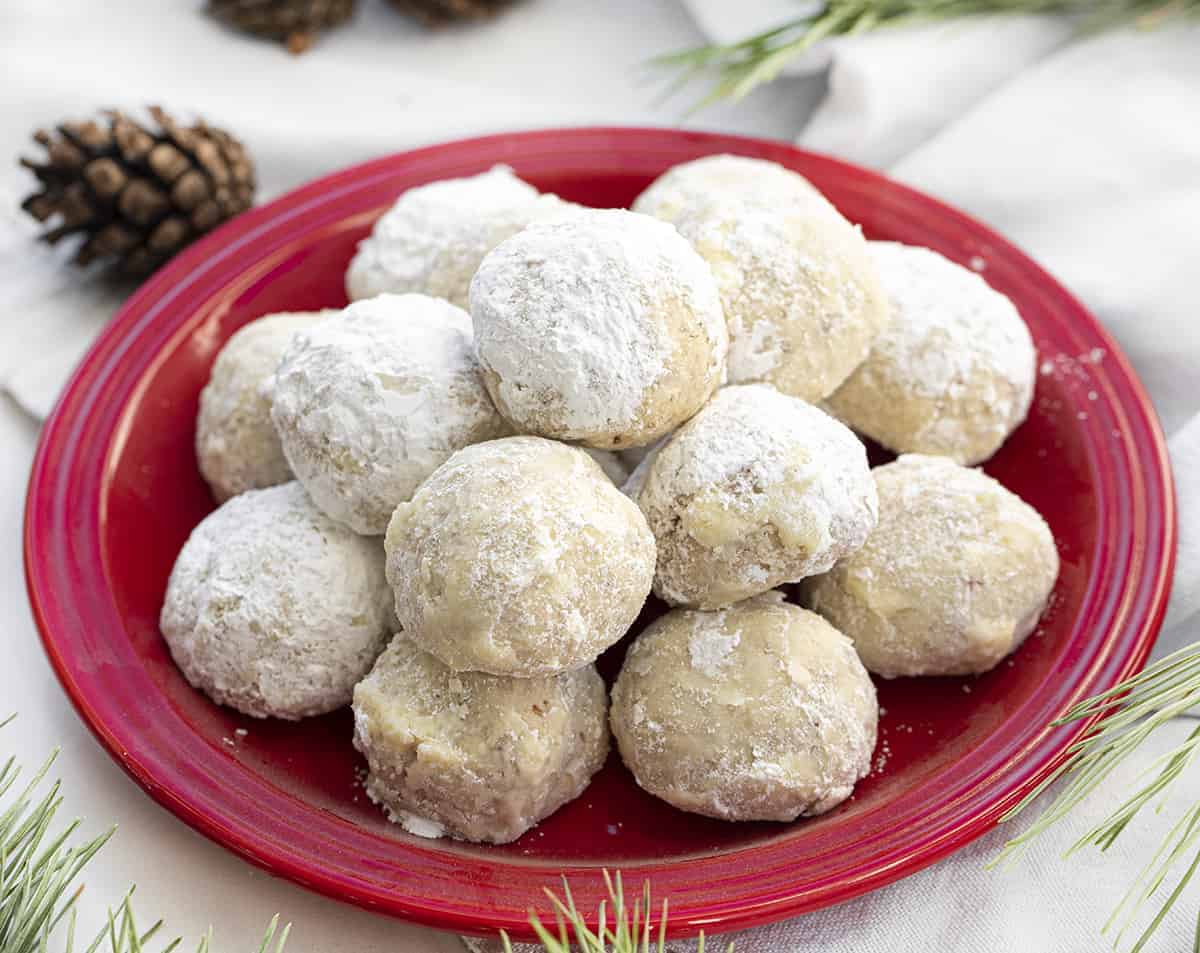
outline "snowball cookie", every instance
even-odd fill
[[[880,522],[863,547],[826,574],[805,584],[805,602],[852,638],[867,669],[885,677],[920,675],[963,675],[987,671],[1015,649],[1034,628],[1056,580],[1060,563],[1051,531],[1037,512],[992,478],[939,457],[908,455],[873,470],[879,493]]]
[[[552,195],[540,195],[533,187],[517,178],[507,166],[498,166],[485,173],[471,177],[443,180],[405,191],[393,207],[376,222],[371,235],[360,244],[346,275],[347,295],[353,300],[372,297],[382,293],[416,292],[443,298],[465,309],[470,281],[484,256],[499,243],[533,221],[560,216],[577,207]]]
[[[559,222],[535,223],[497,247],[483,261],[472,283],[470,299],[477,346],[488,389],[501,412],[521,430],[610,450],[649,443],[696,413],[721,381],[728,339],[716,286],[710,270],[673,228],[653,219],[622,210],[586,210]]]
[[[229,339],[216,357],[209,380],[200,395],[196,437],[196,452],[200,470],[219,503],[247,490],[276,485],[293,479],[270,417],[271,395],[274,372],[293,334],[336,312],[329,311],[282,313],[265,316],[246,324]]]
[[[803,176],[775,162],[756,158],[726,154],[716,154],[673,166],[653,182],[636,200],[634,207],[639,212],[672,222],[683,216],[688,208],[705,203],[714,196],[734,196],[752,198],[762,201],[793,201],[824,197]]]
[[[226,502],[196,527],[179,554],[170,577],[161,616],[161,628],[172,655],[189,682],[217,702],[253,716],[295,719],[336,710],[350,701],[353,687],[369,670],[384,645],[393,618],[380,541],[361,537],[321,513],[295,481],[265,489],[248,491]]]
[[[928,249],[887,242],[871,242],[870,247],[892,307],[893,321],[874,343],[869,357],[827,401],[833,413],[859,432],[896,451],[945,455],[961,463],[977,463],[990,457],[1027,415],[1034,391],[1036,352],[1029,332],[1010,299],[995,291],[977,274]]]
[[[631,646],[612,694],[611,724],[622,758],[642,788],[680,809],[726,820],[789,820],[828,811],[849,797],[857,780],[868,773],[876,740],[878,708],[874,686],[849,640],[819,616],[784,601],[780,592],[770,592],[718,612],[674,610],[653,623]]]
[[[478,444],[457,453],[422,485],[411,501],[397,507],[386,536],[387,569],[401,626],[417,643],[452,668],[528,677],[577,668],[590,662],[629,630],[649,594],[655,566],[655,542],[637,505],[622,494],[583,450],[527,435]]]
[[[795,182],[789,190],[775,180],[787,172],[781,169],[751,186],[718,189],[677,187],[686,167],[654,183],[634,204],[635,211],[647,212],[673,224],[709,264],[717,281],[729,331],[728,377],[730,383],[767,382],[786,393],[814,402],[833,392],[868,354],[871,342],[888,321],[887,303],[861,233],[818,193]]]
[[[463,310],[436,298],[414,295],[384,295],[358,302],[293,339],[277,372],[271,413],[292,470],[322,511],[362,534],[382,534],[396,505],[410,497],[420,482],[459,448],[511,432],[486,393],[473,352],[470,320]]]
[[[669,603],[709,609],[722,607],[789,582],[828,570],[835,562],[861,546],[876,523],[877,497],[863,445],[846,427],[811,405],[763,384],[722,388],[711,402],[654,454],[636,496],[659,546],[654,592]]]
[[[354,689],[355,745],[368,760],[367,794],[397,822],[413,834],[507,844],[580,794],[605,761],[609,749],[606,688],[593,665],[552,676],[516,679],[473,672],[456,673],[401,634],[392,641],[368,677]]]

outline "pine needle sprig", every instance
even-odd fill
[[[660,908],[658,929],[652,927],[652,899],[649,881],[644,881],[641,896],[631,907],[627,905],[622,877],[619,870],[614,878],[604,869],[603,875],[609,899],[599,904],[597,931],[591,931],[577,906],[566,877],[562,878],[563,898],[548,888],[544,891],[554,908],[557,933],[551,933],[532,910],[528,919],[546,953],[664,953],[666,946],[666,930],[668,918],[668,904],[665,898]],[[501,935],[504,953],[514,953],[509,937],[502,930]],[[702,931],[697,940],[696,953],[705,953],[705,937]],[[725,953],[735,953],[732,941],[726,948]]]
[[[1001,819],[1008,820],[1030,807],[1048,788],[1061,780],[1063,786],[1024,834],[1010,840],[993,865],[1008,863],[1025,850],[1032,841],[1073,812],[1119,766],[1123,764],[1160,727],[1200,705],[1200,643],[1179,650],[1105,692],[1079,703],[1054,723],[1058,725],[1098,719],[1095,726],[1069,748],[1066,761]],[[1173,873],[1191,857],[1152,920],[1131,947],[1132,953],[1140,952],[1200,869],[1200,802],[1190,806],[1166,836],[1152,858],[1138,874],[1104,926],[1101,933],[1116,932],[1115,942],[1121,944],[1144,905],[1159,896]],[[1106,851],[1143,809],[1157,801],[1160,810],[1163,798],[1200,752],[1200,727],[1195,728],[1178,745],[1153,760],[1135,779],[1133,792],[1069,846],[1065,858],[1088,846]],[[1200,925],[1198,921],[1194,948],[1200,953]]]
[[[58,754],[56,749],[23,786],[17,786],[23,769],[12,756],[0,764],[0,952],[5,953],[50,953],[51,939],[62,926],[65,930],[63,953],[150,953],[164,924],[161,919],[145,930],[138,928],[132,904],[132,888],[86,946],[77,945],[77,902],[83,888],[79,881],[86,867],[115,834],[115,826],[93,838],[80,840],[77,836],[81,821],[73,820],[54,831],[63,800],[60,781],[46,782]],[[291,925],[280,928],[278,915],[269,924],[257,953],[282,953]],[[153,953],[174,953],[183,942],[177,937],[153,949]],[[211,931],[199,940],[196,953],[211,953]],[[0,730],[11,724],[15,715],[0,719]]]
[[[1057,14],[1075,18],[1082,29],[1098,29],[1121,25],[1149,28],[1182,18],[1200,16],[1200,0],[826,0],[813,11],[784,22],[778,26],[730,44],[708,44],[660,56],[650,61],[652,66],[676,71],[675,80],[668,86],[667,95],[706,76],[712,80],[708,93],[692,108],[696,111],[721,100],[739,101],[757,87],[776,78],[787,64],[824,40],[889,27],[984,15],[1023,14]]]
[[[45,939],[72,910],[78,895],[72,886],[86,865],[112,836],[113,829],[82,843],[73,841],[80,821],[72,821],[52,838],[49,833],[62,802],[59,782],[55,782],[38,798],[48,773],[57,757],[56,750],[22,789],[15,788],[22,769],[10,757],[0,769],[0,949],[8,953],[37,953],[44,949]]]

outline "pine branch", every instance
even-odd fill
[[[65,929],[64,953],[152,953],[150,946],[164,925],[161,919],[144,932],[138,927],[132,905],[132,888],[86,946],[77,945],[76,903],[83,889],[80,879],[86,867],[114,834],[115,827],[87,841],[76,837],[80,822],[73,820],[54,833],[56,818],[63,801],[58,780],[48,784],[46,778],[58,754],[57,749],[23,787],[16,786],[22,770],[11,756],[0,767],[0,952],[5,953],[49,953],[51,937],[62,925]],[[258,953],[282,953],[291,926],[280,929],[277,915],[271,922],[259,946]],[[177,937],[163,944],[155,953],[173,953],[182,943]],[[210,953],[211,931],[198,942],[197,953]],[[13,722],[14,715],[0,721],[0,730]]]
[[[1025,810],[1060,779],[1064,785],[1025,833],[1009,841],[993,866],[1013,860],[1036,838],[1067,816],[1119,766],[1125,762],[1155,730],[1200,704],[1200,643],[1171,654],[1134,677],[1072,708],[1056,725],[1101,718],[1095,727],[1069,748],[1069,759],[1001,819],[1006,821]],[[1173,888],[1161,902],[1156,915],[1131,947],[1132,953],[1141,951],[1200,868],[1200,802],[1186,809],[1145,868],[1137,876],[1103,928],[1102,933],[1116,932],[1116,943],[1121,944],[1144,905],[1159,897],[1171,874],[1184,866]],[[1139,776],[1133,792],[1070,846],[1065,857],[1091,845],[1105,852],[1143,809],[1162,798],[1200,752],[1200,726],[1178,745],[1153,761]],[[1200,926],[1198,922],[1195,943],[1200,952]]]
[[[1082,29],[1099,29],[1123,25],[1147,29],[1185,18],[1200,16],[1200,0],[826,0],[817,10],[735,43],[703,45],[652,59],[651,65],[677,72],[667,94],[705,77],[712,79],[708,93],[692,108],[696,111],[723,99],[739,101],[757,87],[775,79],[787,64],[824,40],[889,27],[983,15],[1014,14],[1055,14],[1073,17]]]
[[[603,873],[609,899],[600,903],[598,914],[598,929],[593,932],[587,925],[573,898],[567,879],[563,878],[563,899],[547,888],[546,893],[555,910],[557,934],[551,933],[531,910],[529,922],[547,953],[664,953],[666,946],[666,931],[669,905],[665,899],[661,905],[658,929],[654,931],[651,924],[653,906],[649,881],[644,882],[640,899],[635,899],[632,907],[627,907],[621,873],[617,872],[614,880],[605,869]],[[501,935],[504,953],[514,953],[509,938],[502,930]],[[698,938],[696,953],[705,953],[705,937],[702,931]],[[735,953],[732,941],[724,953]],[[611,927],[608,914],[611,909]]]

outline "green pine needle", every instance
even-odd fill
[[[668,905],[665,899],[661,906],[657,931],[652,928],[652,901],[649,881],[644,882],[641,897],[635,900],[631,909],[626,905],[624,887],[619,870],[614,880],[605,869],[603,875],[609,899],[601,902],[598,912],[598,929],[593,933],[578,909],[566,878],[562,878],[563,898],[547,888],[545,892],[554,909],[557,933],[552,933],[531,909],[529,916],[530,925],[547,953],[664,953],[666,946],[666,929],[668,917]],[[501,931],[504,953],[514,953],[508,935]],[[697,942],[697,953],[705,953],[705,937],[702,931]],[[735,945],[731,941],[724,953],[733,953]]]
[[[164,924],[161,919],[144,931],[138,926],[132,904],[132,888],[86,946],[78,946],[76,903],[83,889],[80,878],[88,864],[115,833],[115,827],[88,841],[76,837],[80,822],[74,819],[56,830],[57,815],[63,801],[58,780],[48,784],[46,778],[58,754],[56,750],[24,786],[16,786],[23,769],[10,757],[0,765],[0,953],[49,953],[52,949],[70,953],[174,953],[183,941],[179,937],[158,945],[155,941]],[[278,915],[271,922],[259,946],[258,953],[282,953],[291,925],[279,929]],[[51,946],[51,938],[61,926],[65,928],[64,946]],[[211,931],[198,944],[196,953],[210,953]],[[14,715],[0,720],[0,730],[12,722]]]
[[[1187,17],[1200,16],[1200,0],[827,0],[810,15],[796,17],[774,28],[730,44],[709,44],[664,55],[651,61],[651,65],[676,72],[667,95],[706,76],[712,81],[708,91],[693,108],[693,112],[721,100],[739,101],[757,87],[776,78],[788,63],[827,38],[852,35],[886,27],[991,14],[1057,14],[1075,17],[1084,30],[1123,25],[1148,28]]]
[[[1158,728],[1200,704],[1200,643],[1173,653],[1117,686],[1077,705],[1054,724],[1101,719],[1068,749],[1068,759],[1001,819],[1007,820],[1029,807],[1050,786],[1061,779],[1063,786],[1024,834],[1009,841],[993,865],[1005,863],[1019,855],[1030,842],[1071,813],[1086,798]],[[1130,949],[1134,953],[1142,950],[1200,868],[1200,802],[1187,808],[1145,868],[1137,875],[1115,911],[1102,928],[1103,933],[1115,932],[1115,943],[1122,943],[1141,910],[1152,900],[1161,900],[1157,913]],[[1102,820],[1079,837],[1066,851],[1065,857],[1089,846],[1107,850],[1137,815],[1154,801],[1161,810],[1163,797],[1200,751],[1200,726],[1173,749],[1158,757],[1139,774],[1134,790]],[[1163,898],[1164,885],[1181,866],[1182,871],[1170,892]],[[1200,924],[1198,920],[1194,948],[1200,953]]]

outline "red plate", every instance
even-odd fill
[[[541,891],[566,872],[583,910],[594,910],[601,896],[600,868],[621,869],[632,884],[649,877],[658,896],[670,895],[672,934],[727,930],[784,918],[862,894],[930,864],[984,832],[1059,761],[1080,727],[1048,728],[1069,705],[1137,670],[1150,650],[1169,592],[1175,541],[1175,503],[1165,445],[1148,398],[1113,340],[1064,289],[1009,243],[959,212],[875,174],[773,142],[667,130],[577,129],[480,138],[393,156],[329,176],[236,219],[168,264],[125,305],[80,365],[44,430],[28,490],[25,548],[30,597],[47,652],[76,708],[109,752],[153,797],[201,832],[262,867],[334,897],[433,926],[478,933],[502,927],[527,937],[526,909],[548,910]],[[295,725],[247,719],[213,705],[184,682],[167,653],[156,622],[169,570],[188,533],[213,505],[197,470],[192,450],[197,397],[216,351],[236,328],[267,312],[342,305],[344,268],[370,224],[405,188],[506,163],[539,188],[594,206],[623,206],[669,165],[723,151],[770,158],[803,173],[870,236],[924,245],[975,268],[1017,304],[1039,347],[1042,366],[1032,415],[986,469],[1046,515],[1059,543],[1063,566],[1050,616],[1014,658],[979,679],[900,680],[879,685],[884,709],[876,770],[841,808],[818,819],[794,824],[728,824],[676,811],[642,792],[614,757],[583,796],[510,846],[486,847],[418,839],[387,823],[359,789],[347,711]]]

